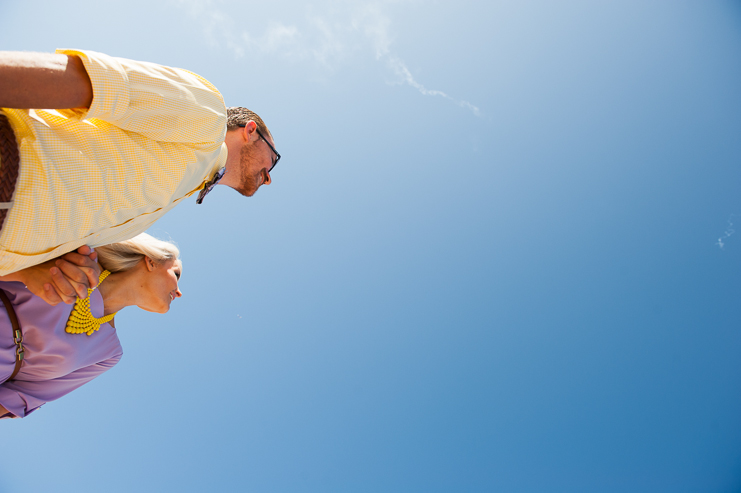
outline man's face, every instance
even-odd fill
[[[245,143],[242,147],[240,153],[241,185],[240,194],[247,196],[251,196],[255,194],[258,188],[264,184],[271,184],[271,178],[269,172],[276,158],[274,153],[263,139],[258,137],[258,140],[252,143]]]

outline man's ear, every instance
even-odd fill
[[[246,124],[242,129],[242,138],[246,141],[255,140],[256,135],[257,124],[253,120],[249,120]]]

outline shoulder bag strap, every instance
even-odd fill
[[[8,380],[13,380],[18,373],[21,367],[24,358],[23,337],[21,328],[12,304],[4,290],[0,289],[0,299],[5,306],[12,325],[13,335],[13,340],[16,346],[15,368],[12,374]]]

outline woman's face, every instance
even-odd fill
[[[143,302],[139,305],[143,310],[159,313],[165,313],[170,309],[170,305],[173,300],[182,296],[182,294],[178,287],[178,282],[182,272],[182,264],[180,260],[169,260],[157,265],[147,257],[145,260],[148,272],[146,274],[144,283],[141,288],[144,292]]]

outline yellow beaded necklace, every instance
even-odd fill
[[[85,333],[89,336],[99,329],[102,324],[108,322],[113,319],[116,313],[111,314],[98,318],[93,316],[90,309],[90,295],[97,288],[92,288],[88,290],[88,297],[84,299],[78,298],[66,324],[66,332],[72,334],[78,334]],[[99,285],[111,273],[104,269],[99,278]]]

